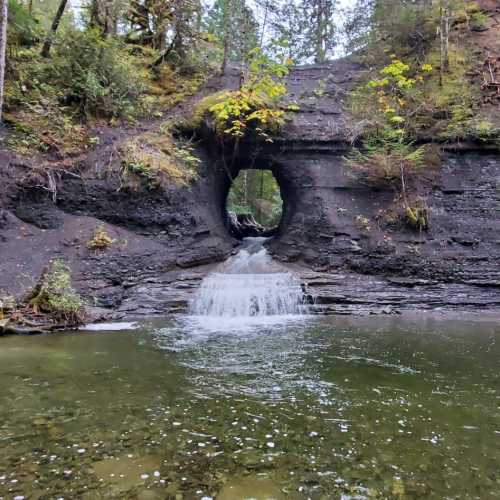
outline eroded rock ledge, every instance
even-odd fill
[[[322,273],[302,270],[300,274],[303,288],[309,303],[308,311],[312,314],[397,314],[414,310],[469,311],[496,311],[500,315],[500,295],[497,288],[455,283],[445,283],[421,279],[403,278],[389,278],[369,276],[352,273]],[[112,314],[115,319],[172,313],[185,313],[192,295],[198,287],[205,273],[198,270],[185,272],[169,277],[151,279],[131,287],[126,296]],[[296,268],[291,270],[300,271]]]
[[[249,166],[272,169],[279,182],[285,207],[283,220],[274,239],[268,245],[271,253],[302,276],[305,288],[316,300],[315,310],[320,313],[393,312],[417,308],[500,309],[500,157],[498,152],[484,151],[474,145],[459,152],[446,152],[440,170],[422,181],[421,190],[426,193],[429,213],[429,230],[421,233],[381,224],[377,216],[391,205],[394,193],[360,186],[350,175],[342,161],[348,150],[349,116],[344,112],[345,95],[364,69],[346,60],[319,66],[299,67],[290,74],[289,99],[301,107],[272,145],[243,144],[236,162],[231,164],[232,174]],[[100,314],[122,317],[183,310],[190,294],[204,274],[235,251],[239,242],[230,236],[224,205],[229,185],[227,174],[209,136],[199,141],[197,153],[202,160],[197,180],[187,186],[132,191],[121,188],[104,175],[119,141],[131,131],[116,131],[103,135],[100,147],[75,164],[73,170],[58,177],[56,198],[40,184],[25,181],[34,164],[7,151],[0,152],[0,180],[4,188],[0,196],[0,288],[20,295],[51,257],[64,258],[74,270],[77,287]],[[94,228],[101,224],[117,243],[101,253],[87,249],[87,243]],[[238,81],[237,74],[228,74],[222,85],[231,87]],[[314,92],[319,80],[326,82],[320,98]],[[221,82],[208,83],[205,94],[220,88]]]

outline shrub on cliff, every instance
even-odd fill
[[[393,55],[390,64],[380,70],[379,77],[371,80],[357,89],[352,96],[354,113],[363,118],[364,129],[358,132],[364,137],[360,148],[355,148],[345,161],[359,180],[376,186],[392,186],[396,191],[396,198],[401,201],[403,217],[412,225],[420,229],[427,229],[428,221],[424,211],[412,203],[413,195],[410,191],[412,178],[416,176],[427,166],[433,165],[439,159],[435,149],[426,145],[416,147],[413,142],[410,128],[415,112],[423,98],[423,89],[427,75],[433,71],[433,67],[427,63],[416,69]]]
[[[144,81],[138,68],[134,66],[132,58],[119,40],[112,38],[103,38],[97,30],[91,30],[83,32],[78,30],[70,30],[56,47],[51,76],[65,90],[65,99],[77,103],[83,112],[99,116],[111,117],[130,116],[138,111],[134,108],[139,107],[140,97],[145,90]]]
[[[100,250],[104,250],[108,248],[115,243],[115,239],[112,238],[107,232],[104,226],[100,225],[94,230],[90,239],[87,243],[87,247],[92,250],[98,251]]]
[[[61,322],[68,326],[75,326],[81,324],[84,318],[84,303],[82,299],[73,288],[71,283],[72,279],[71,274],[71,270],[68,265],[59,260],[53,260],[49,264],[42,272],[38,281],[28,298],[30,305],[35,313],[41,312],[47,315],[57,322]]]
[[[395,141],[386,135],[381,134],[365,140],[362,148],[355,148],[351,154],[345,159],[347,166],[351,168],[358,179],[363,182],[378,187],[390,185],[401,185],[405,176],[415,175],[424,167],[427,150],[426,146],[415,147],[410,143]]]
[[[353,152],[346,158],[346,163],[362,178],[373,184],[401,182],[404,188],[404,176],[413,174],[424,165],[427,150],[425,146],[415,147],[412,142],[411,127],[415,108],[421,103],[426,76],[434,70],[430,64],[424,64],[417,70],[393,55],[390,64],[380,70],[378,78],[372,79],[352,92],[352,108],[354,116],[358,118],[362,126],[359,130],[353,132],[353,141],[358,140],[358,134],[363,138],[361,148],[354,148]]]
[[[165,123],[157,132],[147,132],[125,141],[120,147],[121,163],[121,170],[120,175],[129,188],[135,188],[142,185],[149,189],[153,189],[163,185],[187,186],[196,176],[198,166],[201,160],[197,157],[191,144],[186,141],[174,140],[169,124]]]
[[[363,24],[359,26],[364,44],[363,57],[375,71],[389,63],[389,54],[395,53],[404,55],[400,62],[409,67],[408,77],[414,78],[418,75],[414,68],[433,67],[433,71],[424,75],[424,81],[417,81],[405,99],[405,117],[412,117],[405,124],[406,134],[414,140],[437,141],[445,143],[458,143],[464,141],[484,142],[497,147],[500,142],[500,136],[495,111],[488,106],[495,103],[498,95],[495,49],[484,49],[489,43],[478,36],[476,32],[478,26],[488,27],[487,40],[496,38],[496,29],[490,12],[483,10],[478,2],[449,1],[445,2],[402,2],[382,0],[371,10],[357,12],[362,19],[368,16],[370,30],[363,29]],[[364,133],[377,119],[377,110],[367,106],[360,85],[353,94],[355,120],[366,125],[365,129],[355,131]],[[373,78],[383,83],[384,78]]]
[[[272,141],[271,134],[276,132],[285,122],[285,111],[282,107],[281,102],[286,93],[285,81],[291,61],[282,54],[278,54],[274,60],[260,49],[257,48],[250,51],[248,69],[245,74],[243,83],[238,90],[226,91],[205,98],[197,107],[195,111],[196,119],[200,121],[208,113],[213,119],[215,130],[222,137],[229,137],[235,140],[239,140],[251,130],[267,141]]]
[[[155,56],[155,51],[143,48],[139,51],[114,39],[103,40],[93,32],[92,38],[90,33],[77,33],[77,38],[64,48],[59,37],[54,43],[51,60],[41,57],[38,48],[19,49],[11,60],[6,85],[6,107],[5,120],[11,127],[11,133],[7,139],[8,145],[22,154],[31,154],[35,151],[55,153],[59,156],[74,155],[95,144],[91,126],[104,122],[113,124],[119,121],[133,121],[142,117],[160,117],[168,109],[195,92],[203,80],[203,74],[183,75],[166,65],[153,71],[147,68]],[[78,51],[73,53],[72,46],[77,45]],[[93,39],[99,46],[94,47]]]

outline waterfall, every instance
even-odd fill
[[[192,315],[200,316],[234,318],[239,317],[253,317],[300,314],[303,307],[303,293],[298,279],[291,273],[286,271],[273,260],[263,245],[267,238],[245,238],[242,247],[237,254],[229,259],[214,272],[207,276],[203,281],[190,305],[190,311]]]

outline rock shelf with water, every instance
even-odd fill
[[[304,297],[299,278],[275,262],[268,253],[264,245],[266,238],[247,238],[239,252],[203,279],[199,288],[195,293],[190,305],[190,313],[196,316],[207,316],[213,318],[239,318],[242,323],[249,317],[261,317],[281,315],[298,315],[305,311]]]

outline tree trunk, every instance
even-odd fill
[[[316,3],[317,12],[316,23],[316,40],[315,59],[315,63],[320,63],[324,62],[325,56],[323,46],[324,46],[325,26],[324,27],[325,20],[325,16],[323,0],[317,0]]]
[[[112,33],[113,29],[113,25],[112,6],[110,1],[106,0],[104,4],[104,19],[103,34],[104,38],[106,38]]]
[[[6,50],[7,40],[7,31],[8,9],[8,0],[0,0],[0,124],[2,121],[2,116],[4,96],[5,63]]]
[[[243,176],[244,196],[244,204],[246,208],[248,205],[248,170],[244,170],[243,172]]]
[[[260,170],[260,180],[259,199],[259,203],[257,209],[257,218],[260,220],[258,221],[262,220],[262,203],[264,196],[264,170]]]
[[[266,27],[268,15],[269,4],[269,0],[266,0],[265,6],[264,17],[262,25],[262,29],[261,34],[259,46],[262,50]]]
[[[90,17],[89,24],[91,28],[95,28],[100,25],[99,14],[99,7],[98,0],[93,0],[91,1],[90,10]]]
[[[225,36],[224,41],[223,59],[221,67],[221,74],[224,75],[226,70],[228,58],[228,52],[229,44],[227,36]]]
[[[450,21],[449,0],[440,0],[440,30],[439,28],[440,36],[440,78],[439,80],[440,86],[443,86],[444,74],[449,68],[449,25]]]
[[[195,27],[195,33],[196,35],[193,44],[194,49],[197,50],[199,44],[200,38],[200,34],[202,33],[203,19],[203,11],[202,7],[198,4],[196,5],[195,14],[195,20],[196,18]]]
[[[57,30],[61,20],[62,16],[64,13],[68,0],[61,0],[56,14],[52,23],[50,32],[45,41],[41,53],[42,57],[49,57],[50,49],[52,44],[53,38]]]
[[[444,0],[444,58],[444,62],[445,70],[448,71],[449,69],[449,40],[450,18],[450,11],[449,0]]]
[[[168,20],[163,12],[159,12],[155,17],[153,24],[152,33],[152,44],[155,49],[159,51],[165,51],[167,48],[166,44],[167,36]],[[176,22],[174,37],[175,40],[178,36],[177,23]],[[173,47],[176,43],[172,43],[171,46]]]
[[[221,70],[222,75],[224,75],[226,70],[228,60],[229,46],[229,12],[230,0],[224,0],[224,32],[223,37],[224,35],[223,50],[223,59],[222,63]]]

